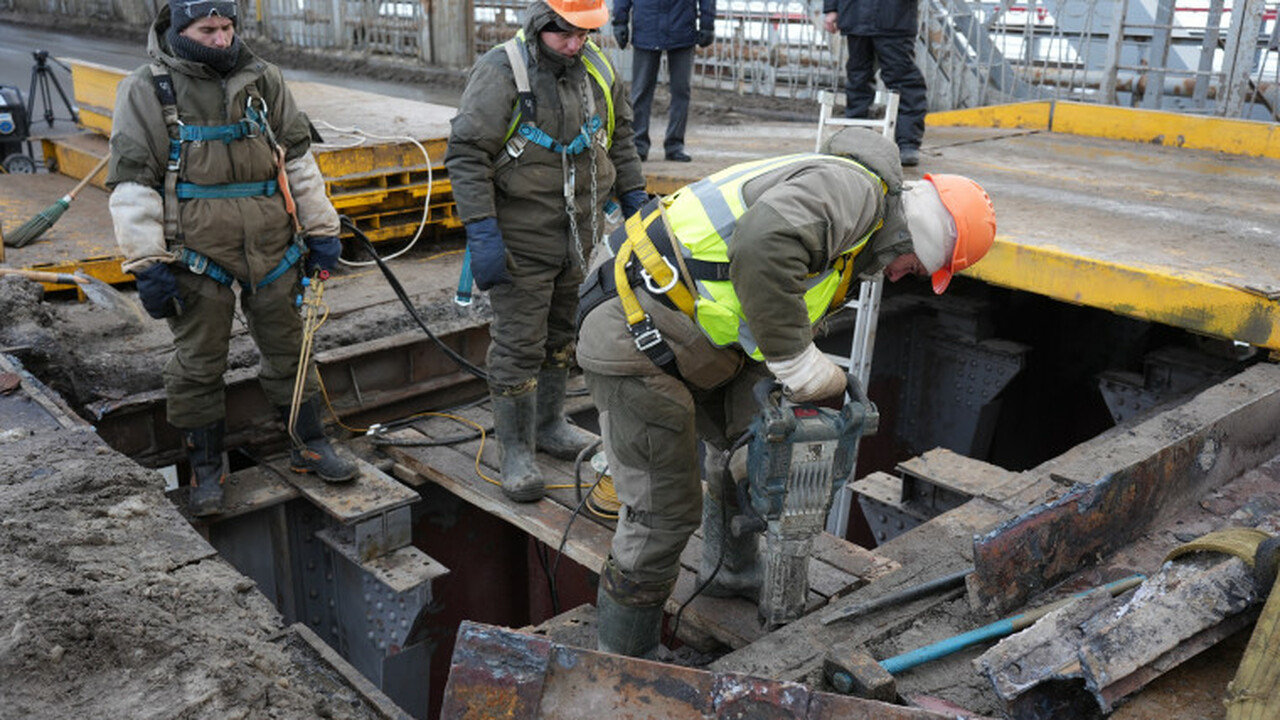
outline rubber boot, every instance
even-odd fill
[[[602,652],[654,660],[660,647],[663,606],[675,582],[641,585],[630,582],[616,566],[611,556],[602,570],[597,595],[597,648]]]
[[[537,393],[531,390],[515,394],[491,393],[495,431],[500,444],[502,487],[503,493],[512,500],[518,502],[535,502],[545,495],[545,486],[534,460],[536,403]]]
[[[600,439],[597,435],[569,423],[564,413],[565,393],[569,368],[555,367],[545,367],[539,372],[537,388],[537,426],[536,445],[538,449],[559,459],[575,460],[579,453]]]
[[[204,517],[221,513],[223,508],[223,485],[225,478],[223,455],[223,440],[225,432],[225,422],[221,420],[199,428],[182,430],[183,438],[192,472],[188,509],[194,517]]]
[[[326,483],[339,483],[353,480],[359,473],[359,467],[355,462],[338,454],[325,435],[320,410],[318,396],[313,396],[300,405],[293,430],[297,439],[303,443],[304,447],[294,447],[291,451],[290,464],[292,471],[300,473],[313,473]],[[287,428],[290,414],[290,408],[278,408]]]
[[[749,532],[739,537],[734,536],[729,526],[731,518],[739,512],[736,493],[733,487],[722,484],[723,468],[707,467],[708,491],[703,503],[702,518],[703,545],[698,572],[699,588],[714,572],[714,578],[703,590],[704,594],[714,597],[741,597],[757,601],[763,577],[763,567],[760,554],[758,533]],[[716,457],[716,453],[709,453],[707,465],[711,465]],[[726,508],[726,496],[732,499]]]

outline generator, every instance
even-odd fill
[[[0,163],[7,173],[34,173],[36,169],[35,161],[24,152],[24,144],[29,138],[30,120],[22,98],[22,93],[17,87],[0,85]]]

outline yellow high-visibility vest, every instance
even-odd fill
[[[747,324],[740,302],[728,277],[728,246],[738,219],[747,209],[743,194],[743,187],[753,179],[790,165],[818,160],[842,162],[862,170],[875,179],[885,194],[887,186],[875,173],[860,163],[844,157],[813,153],[802,153],[734,165],[683,188],[663,200],[666,228],[686,262],[693,270],[696,292],[693,317],[706,336],[719,347],[736,344],[753,359],[762,360],[763,356]],[[881,219],[850,248],[839,255],[826,270],[808,276],[804,298],[810,323],[815,324],[833,307],[842,303],[852,281],[854,261],[869,239],[884,224]],[[650,233],[654,232],[655,223],[648,226]],[[707,273],[706,268],[722,268]]]

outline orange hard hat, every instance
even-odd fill
[[[996,231],[996,219],[993,204],[987,192],[975,181],[963,176],[947,174],[925,174],[924,179],[933,183],[945,207],[955,222],[957,235],[951,261],[931,275],[935,294],[942,294],[948,286],[952,275],[978,262],[992,246]]]
[[[601,27],[608,21],[609,11],[604,0],[547,0],[548,6],[561,17],[575,27],[586,29],[596,29]]]

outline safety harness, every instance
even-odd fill
[[[591,178],[591,245],[595,245],[600,240],[599,203],[596,172],[596,148],[608,149],[611,144],[615,121],[611,88],[615,78],[614,70],[598,46],[589,40],[583,46],[581,55],[586,72],[602,90],[606,105],[605,121],[598,115],[594,94],[587,85],[585,77],[580,91],[586,118],[575,137],[566,144],[558,142],[537,125],[536,98],[529,83],[526,39],[522,28],[516,35],[502,44],[510,63],[517,90],[517,98],[505,139],[505,153],[498,157],[495,164],[499,168],[521,156],[531,142],[561,157],[564,203],[576,261],[582,271],[586,271],[586,260],[582,253],[577,223],[576,202],[576,165],[572,158],[585,152],[589,153]]]
[[[721,348],[735,342],[757,360],[762,356],[747,332],[735,294],[730,303],[725,293],[732,294],[726,243],[745,208],[741,190],[748,180],[787,165],[821,158],[849,163],[874,177],[884,193],[888,187],[872,170],[847,158],[807,153],[734,166],[684,188],[669,198],[653,200],[626,221],[625,233],[614,233],[609,242],[615,253],[611,270],[604,265],[584,285],[580,297],[579,324],[593,308],[616,294],[624,309],[628,329],[638,349],[665,372],[680,378],[672,350],[637,299],[633,287],[641,286],[652,296],[694,320],[711,341]],[[883,223],[882,219],[833,261],[830,269],[810,276],[806,298],[811,322],[843,303],[854,276],[855,258]],[[672,217],[672,209],[684,193],[685,203],[696,203],[699,211],[687,211],[695,219]],[[709,326],[706,316],[731,315],[735,329],[731,338],[724,324]],[[691,246],[696,246],[711,259],[694,257]]]
[[[524,33],[522,28],[516,35],[502,44],[510,63],[517,88],[517,99],[504,141],[507,155],[512,159],[520,157],[527,143],[532,142],[557,154],[577,155],[590,148],[593,136],[602,147],[610,146],[615,124],[615,117],[611,89],[615,77],[613,69],[597,45],[589,40],[584,44],[582,55],[586,71],[602,89],[606,102],[606,119],[603,123],[596,111],[594,95],[586,92],[587,119],[581,127],[578,135],[567,145],[558,142],[536,125],[537,115],[536,98],[530,88]]]
[[[248,94],[244,118],[235,123],[224,125],[186,125],[180,120],[172,77],[163,65],[153,62],[150,67],[154,88],[161,106],[169,137],[169,152],[164,181],[164,231],[166,243],[192,273],[203,275],[225,286],[237,281],[233,274],[203,254],[185,247],[180,226],[179,201],[188,199],[231,198],[282,195],[294,228],[294,239],[277,265],[255,285],[239,280],[244,289],[257,289],[269,285],[285,273],[303,257],[305,246],[302,236],[303,231],[289,187],[285,165],[284,149],[278,143],[268,121],[265,101],[254,92]],[[260,182],[233,183],[206,185],[179,181],[183,143],[200,142],[219,142],[228,143],[259,136],[266,137],[272,149],[277,167],[277,179]]]

